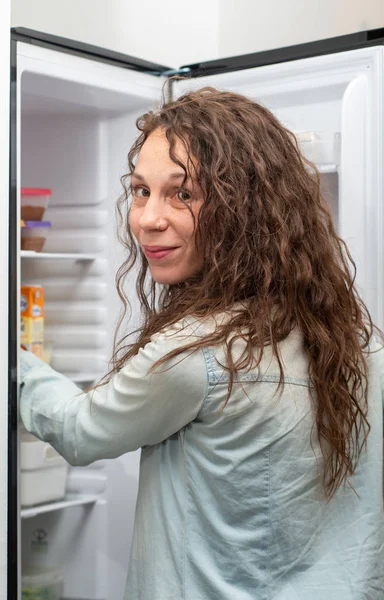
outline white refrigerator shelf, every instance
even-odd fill
[[[21,258],[29,258],[41,260],[48,259],[50,260],[55,259],[61,260],[84,261],[92,261],[97,258],[96,254],[69,253],[48,253],[31,251],[25,250],[21,250],[20,254]]]
[[[315,164],[316,168],[320,175],[324,175],[336,173],[337,174],[339,170],[339,166],[340,165],[328,163],[330,164]],[[313,168],[308,165],[307,168],[310,172],[313,172]]]
[[[318,170],[320,174],[335,173],[338,171],[338,165],[334,164],[323,164],[319,165],[316,165]]]
[[[64,509],[68,507],[82,505],[92,504],[96,503],[100,496],[95,494],[69,494],[62,500],[21,509],[21,518],[31,518],[44,513],[51,512]]]

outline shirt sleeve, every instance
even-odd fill
[[[72,465],[86,465],[100,459],[113,458],[146,445],[153,445],[161,442],[181,429],[197,417],[206,395],[207,383],[205,360],[202,350],[186,351],[156,368],[154,372],[149,372],[154,363],[173,349],[193,341],[183,333],[172,331],[158,334],[127,363],[108,383],[88,392],[84,392],[73,383],[28,352],[21,352],[21,374],[20,415],[26,430],[49,443]]]

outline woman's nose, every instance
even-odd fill
[[[142,212],[139,220],[139,224],[142,230],[146,231],[155,230],[159,230],[159,222],[165,223],[164,212],[164,207],[163,202],[151,197],[146,204]]]

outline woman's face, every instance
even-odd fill
[[[145,255],[153,278],[156,282],[164,284],[175,284],[185,281],[200,270],[202,262],[195,247],[194,222],[188,206],[197,219],[203,200],[201,191],[195,182],[194,187],[189,177],[181,188],[185,173],[184,170],[172,161],[169,155],[169,143],[162,129],[157,129],[148,138],[142,146],[131,180],[132,190],[132,203],[130,211],[130,225],[132,232]],[[175,155],[183,164],[187,164],[187,154],[181,142],[177,139],[175,147]]]

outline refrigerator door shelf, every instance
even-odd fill
[[[73,506],[94,504],[100,498],[100,494],[67,494],[65,498],[62,500],[22,509],[21,512],[21,518],[25,519],[30,518],[50,512],[57,511]]]
[[[339,166],[337,164],[333,164],[329,163],[331,164],[315,164],[315,166],[320,175],[338,174],[339,170]],[[308,167],[311,172],[312,168]]]
[[[338,171],[338,165],[334,164],[324,164],[320,165],[316,165],[317,169],[321,175],[325,174],[324,175],[332,173],[337,173]]]

